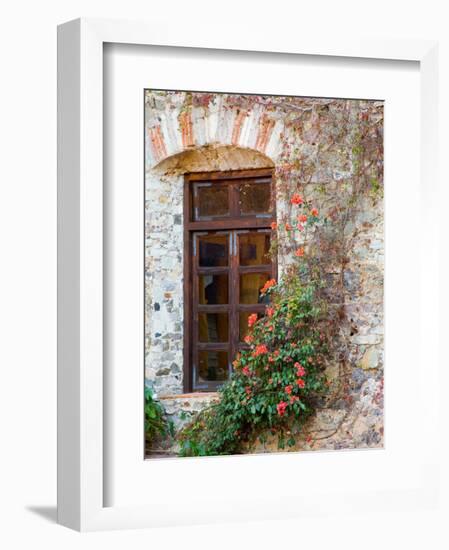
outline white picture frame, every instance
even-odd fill
[[[61,25],[58,29],[58,522],[77,530],[90,530],[147,527],[196,522],[193,514],[179,507],[149,506],[138,502],[124,506],[105,506],[106,497],[104,398],[105,385],[103,377],[104,315],[103,256],[104,252],[103,187],[103,64],[105,44],[155,45],[174,48],[201,48],[297,55],[330,56],[330,60],[337,58],[352,58],[412,61],[419,63],[420,93],[420,134],[421,152],[420,191],[427,198],[420,214],[422,221],[422,241],[427,243],[426,256],[419,259],[422,284],[431,289],[424,300],[421,285],[419,305],[423,319],[437,318],[438,226],[432,212],[437,200],[436,152],[437,148],[437,44],[431,41],[411,40],[348,40],[332,37],[318,39],[274,36],[268,37],[254,29],[232,38],[216,29],[193,39],[180,22],[169,29],[162,29],[148,23],[82,19]],[[385,506],[387,502],[415,507],[434,505],[437,497],[438,481],[433,467],[438,463],[437,450],[431,447],[425,458],[427,473],[409,487],[347,496],[338,489],[326,498],[327,504],[324,508],[319,494],[308,496],[307,501],[301,501],[293,489],[287,497],[296,505],[289,508],[288,515],[326,514],[334,505],[342,511],[357,508],[363,498],[363,506]],[[221,496],[211,495],[208,504],[206,495],[201,502],[204,509],[200,522],[282,517],[283,512],[266,507],[262,498],[258,504],[238,496],[224,498],[228,514],[218,513]],[[438,326],[430,333],[421,326],[421,338],[428,351],[426,376],[436,385],[441,358],[438,354]],[[438,412],[435,396],[430,389],[422,409],[431,430],[435,429]],[[242,468],[251,469],[256,456],[240,458]],[[295,455],[283,461],[286,468],[294,468]]]

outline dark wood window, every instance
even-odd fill
[[[185,391],[213,391],[229,378],[232,367],[232,362],[239,349],[246,347],[243,340],[247,330],[247,318],[252,313],[264,314],[265,300],[260,294],[260,290],[267,280],[276,277],[276,264],[270,256],[271,224],[275,219],[275,204],[272,186],[272,170],[265,170],[192,174],[185,177],[184,202],[185,235],[184,298],[185,309],[184,366]]]

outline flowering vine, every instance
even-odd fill
[[[268,280],[260,290],[261,297],[269,298],[264,315],[260,317],[255,313],[248,315],[248,333],[244,340],[246,347],[239,352],[233,363],[234,370],[229,381],[219,390],[220,398],[218,402],[200,413],[198,417],[179,434],[182,456],[229,454],[240,453],[259,438],[262,442],[269,432],[278,435],[278,447],[293,446],[305,422],[314,412],[319,401],[327,392],[328,386],[324,371],[325,360],[327,352],[326,321],[326,310],[319,297],[319,287],[308,273],[307,255],[305,246],[296,249],[292,263],[280,282],[273,279]],[[297,193],[291,197],[291,203],[297,210],[289,222],[272,226],[273,242],[277,242],[277,232],[286,228],[290,231],[302,231],[305,226],[312,227],[325,221],[320,220],[318,210]]]

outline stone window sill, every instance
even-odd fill
[[[188,393],[168,395],[164,395],[158,396],[158,400],[164,400],[183,399],[196,398],[194,399],[203,398],[212,398],[218,396],[218,392],[195,392],[191,393]]]

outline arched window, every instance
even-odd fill
[[[270,254],[271,238],[271,225],[276,219],[272,177],[272,168],[241,171],[192,173],[185,176],[184,192],[184,391],[213,391],[229,378],[232,368],[232,362],[239,350],[245,347],[244,338],[246,333],[248,316],[252,313],[263,313],[265,306],[260,290],[267,280],[276,277],[276,263]]]

